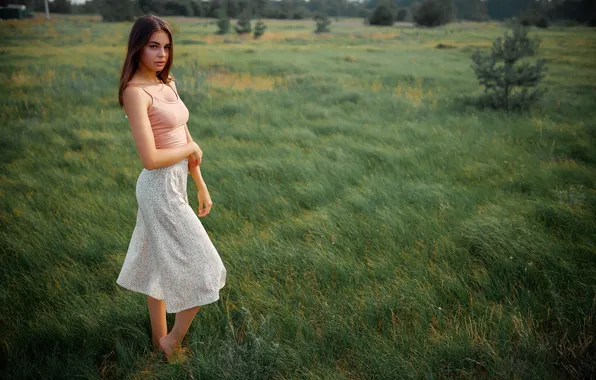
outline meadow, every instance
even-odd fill
[[[315,35],[313,21],[265,21],[269,28],[261,39],[216,35],[213,20],[166,17],[174,29],[174,74],[181,97],[190,112],[189,129],[204,151],[202,171],[215,205],[203,222],[229,273],[219,302],[201,308],[184,342],[193,353],[187,362],[170,366],[150,346],[150,325],[144,296],[120,288],[115,282],[125,255],[136,217],[135,182],[142,168],[124,113],[117,103],[118,80],[131,23],[104,24],[95,16],[55,16],[50,20],[1,21],[0,253],[0,374],[1,378],[193,379],[586,379],[596,374],[596,32],[584,27],[533,29],[529,34],[542,40],[538,56],[547,59],[546,96],[528,112],[510,114],[463,105],[460,96],[481,93],[469,59],[476,48],[486,49],[509,28],[499,23],[456,23],[433,29],[419,29],[403,23],[390,28],[365,27],[361,20],[332,20],[330,35]],[[189,203],[197,207],[194,184],[189,178]]]

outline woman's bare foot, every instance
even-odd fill
[[[170,346],[170,345],[167,339],[167,336],[165,336],[159,339],[159,345],[161,349],[164,353],[168,362],[172,362],[174,354],[174,348]]]
[[[159,339],[159,347],[164,353],[169,364],[170,363],[180,363],[185,361],[188,357],[188,349],[181,347],[176,344],[171,344],[168,340],[166,336]]]

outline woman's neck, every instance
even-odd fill
[[[138,81],[142,83],[160,83],[161,81],[157,76],[157,72],[152,70],[147,70],[147,69],[143,67],[139,67],[133,75],[134,78]]]

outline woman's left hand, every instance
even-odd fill
[[[192,155],[191,154],[188,158],[188,166],[189,170],[195,167],[199,166],[199,163],[197,159]]]
[[[201,217],[208,215],[213,204],[212,202],[206,185],[204,185],[199,187],[198,192],[197,191],[199,205],[198,208],[198,216]]]

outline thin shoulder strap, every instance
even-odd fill
[[[128,82],[127,86],[128,85],[129,85],[141,88],[144,91],[150,96],[152,100],[152,104],[150,105],[153,105],[154,99],[153,95],[149,92],[143,87],[139,85],[134,83]]]
[[[175,89],[168,83],[166,83],[167,86],[171,88],[174,92],[178,100],[179,99],[180,99],[179,95]]]

